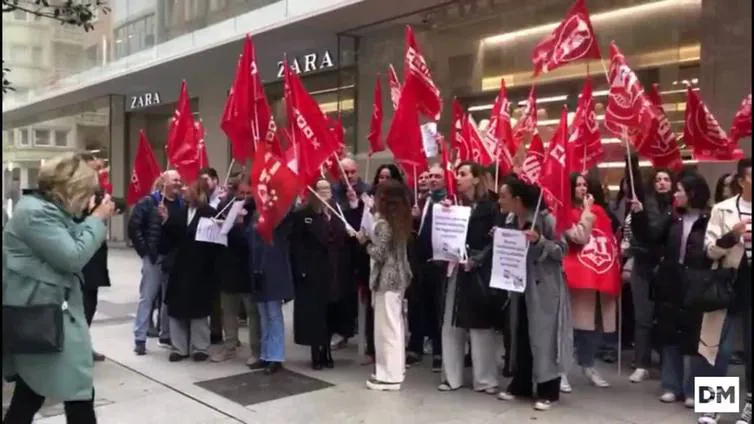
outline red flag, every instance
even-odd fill
[[[494,163],[494,157],[490,154],[485,146],[483,139],[478,130],[477,124],[469,114],[464,122],[463,136],[467,143],[471,151],[471,160],[483,166],[488,166]]]
[[[444,171],[444,178],[447,196],[450,199],[454,199],[456,196],[456,179],[455,170],[451,161],[446,144],[444,140],[439,143],[441,151],[441,165]]]
[[[413,91],[404,90],[401,95],[399,104],[393,116],[388,132],[385,143],[394,156],[396,164],[404,170],[408,179],[413,180],[414,167],[416,169],[417,175],[427,169],[427,160],[423,146],[417,106]]]
[[[258,149],[253,162],[250,178],[253,194],[259,215],[256,230],[262,239],[270,243],[272,242],[274,229],[287,214],[298,193],[297,176],[274,154]]]
[[[567,125],[567,107],[563,106],[559,125],[548,146],[547,152],[542,165],[542,171],[539,178],[539,184],[543,191],[544,198],[556,219],[556,226],[555,231],[559,235],[571,226],[571,194],[570,179],[568,170],[567,147],[568,130]]]
[[[147,140],[143,130],[141,130],[136,153],[133,163],[130,182],[128,187],[126,200],[128,205],[130,206],[136,203],[143,197],[149,194],[154,183],[161,173],[161,169]]]
[[[655,168],[667,168],[676,171],[680,171],[683,167],[681,155],[676,136],[662,106],[662,102],[657,84],[653,84],[647,95],[655,112],[657,118],[653,123],[651,131],[645,134],[639,139],[632,140],[636,148],[638,153],[642,156],[649,158]]]
[[[110,179],[109,168],[105,168],[98,171],[98,176],[100,188],[101,188],[107,193],[112,195],[112,185]]]
[[[585,81],[572,124],[568,141],[569,153],[569,172],[577,172],[581,173],[594,166],[600,161],[603,155],[603,150],[599,128],[596,118],[595,107],[593,100],[591,78],[587,77]]]
[[[743,152],[736,143],[732,143],[714,116],[708,109],[706,105],[695,91],[690,86],[687,90],[687,100],[685,112],[684,141],[686,145],[692,147],[694,158],[701,161],[729,161],[740,160],[743,156]]]
[[[185,182],[189,183],[194,181],[198,177],[199,165],[198,152],[199,148],[194,125],[193,115],[191,111],[189,97],[186,83],[184,80],[181,85],[179,97],[170,126],[168,133],[167,148],[168,160],[171,166],[178,171]]]
[[[532,141],[528,148],[527,154],[523,163],[520,178],[524,181],[530,184],[538,184],[545,155],[544,144],[537,130],[535,131],[532,137]]]
[[[532,54],[532,61],[534,65],[534,75],[536,76],[542,72],[546,73],[559,67],[586,58],[601,59],[598,42],[594,32],[584,0],[577,0],[575,4],[571,7],[563,20],[553,32],[536,45]]]
[[[513,157],[516,152],[510,150],[515,144],[510,119],[510,104],[507,97],[507,92],[504,79],[501,79],[501,84],[498,96],[496,98],[490,115],[489,124],[484,134],[483,140],[489,154],[498,162],[503,174],[505,174],[513,168]]]
[[[535,86],[532,85],[527,101],[527,104],[521,117],[517,122],[513,129],[513,136],[509,145],[508,148],[512,155],[515,155],[524,139],[525,135],[531,135],[537,127],[537,111],[535,91]]]
[[[264,92],[264,85],[258,70],[259,68],[257,64],[254,45],[250,38],[246,39],[249,46],[251,61],[250,60],[251,88],[251,104],[250,108],[251,114],[251,126],[253,138],[253,146],[263,145],[263,147],[279,157],[283,155],[281,145],[278,135],[277,127],[270,107]]]
[[[247,36],[244,43],[242,52],[237,63],[236,73],[227,98],[220,124],[221,128],[230,141],[232,158],[244,164],[253,152],[253,137],[251,125],[251,75],[250,75],[252,55],[250,40]]]
[[[298,174],[301,184],[305,186],[313,183],[321,176],[321,167],[328,158],[338,150],[338,143],[331,132],[329,123],[316,102],[303,86],[298,75],[291,72],[286,60],[284,64],[284,95],[291,136],[294,143],[298,145],[298,156],[297,160]]]
[[[404,81],[401,97],[408,91],[411,91],[416,102],[416,106],[422,114],[436,121],[439,120],[442,107],[442,101],[440,92],[433,80],[427,63],[419,48],[415,38],[413,30],[410,26],[406,26],[405,35]]]
[[[391,101],[393,106],[393,110],[396,110],[398,107],[402,87],[395,70],[391,63],[388,67],[388,80],[390,89],[390,93]]]
[[[589,289],[615,296],[620,293],[621,285],[620,257],[617,240],[612,230],[611,221],[606,212],[598,205],[593,205],[590,210],[595,216],[595,221],[588,241],[584,246],[569,244],[563,263],[563,270],[566,276],[568,287],[572,289]],[[571,212],[571,218],[575,223],[581,217],[582,208],[573,208]]]
[[[733,120],[731,128],[729,132],[732,143],[737,144],[740,138],[747,137],[752,135],[752,98],[751,93],[746,97],[744,98]]]
[[[452,120],[450,136],[451,140],[450,141],[451,151],[455,152],[456,160],[459,161],[467,161],[472,160],[472,152],[467,139],[465,137],[465,126],[466,116],[460,104],[457,99],[453,99],[452,106]]]
[[[378,73],[375,84],[374,93],[372,115],[370,123],[370,130],[367,139],[368,139],[370,148],[369,153],[370,156],[375,153],[383,151],[385,147],[382,142],[382,122],[383,118],[382,101],[382,93],[380,77]]]
[[[209,162],[205,142],[205,129],[203,123],[201,119],[195,121],[194,125],[195,125],[196,136],[198,140],[198,156],[200,170],[201,169],[209,166]]]
[[[619,137],[627,137],[631,140],[636,140],[651,132],[657,118],[653,107],[636,75],[626,62],[624,57],[613,41],[610,45],[610,53],[611,59],[609,71],[609,78],[610,85],[605,115],[605,128]]]

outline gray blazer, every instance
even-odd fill
[[[370,277],[369,285],[371,291],[387,291],[404,292],[410,284],[412,275],[407,252],[407,244],[393,244],[392,230],[386,220],[378,218],[375,223],[373,235],[371,241],[365,248],[370,257]]]
[[[567,244],[563,238],[556,238],[554,234],[555,218],[545,211],[538,217],[535,228],[541,236],[538,242],[529,246],[527,257],[527,283],[524,293],[510,293],[511,301],[509,309],[512,339],[511,350],[513,354],[511,358],[511,368],[515,369],[517,359],[515,353],[517,349],[517,331],[520,298],[524,297],[527,313],[529,337],[533,356],[533,380],[538,383],[545,382],[556,378],[569,369],[573,358],[573,337],[569,291],[563,276],[562,261],[566,253]],[[509,215],[505,227],[518,228],[513,215]]]

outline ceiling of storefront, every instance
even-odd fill
[[[220,76],[226,79],[234,72],[234,65],[241,49],[242,41],[237,40],[220,46],[102,82],[3,113],[4,127],[17,127],[42,120],[55,119],[64,107],[66,115],[71,113],[70,107],[109,95],[125,95],[177,84],[180,79],[191,80],[205,78],[209,75]],[[259,34],[254,37],[258,61],[277,61],[282,53],[281,46],[292,46],[305,51],[308,45],[354,28],[362,28],[397,17],[411,14],[449,3],[449,0],[366,0],[333,11]]]

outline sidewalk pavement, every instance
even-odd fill
[[[353,341],[348,348],[334,352],[335,366],[334,370],[312,371],[308,365],[308,348],[294,345],[290,328],[292,303],[285,306],[287,350],[286,372],[270,376],[248,370],[244,365],[244,349],[238,358],[223,363],[167,362],[168,350],[158,347],[155,339],[148,340],[148,356],[136,357],[133,352],[132,318],[138,296],[141,260],[130,250],[113,248],[110,252],[110,268],[112,287],[100,291],[100,307],[91,330],[95,348],[109,359],[96,365],[95,380],[97,413],[100,424],[194,423],[199,424],[261,423],[268,424],[328,423],[347,424],[396,423],[468,424],[517,423],[535,421],[539,423],[580,424],[688,424],[696,422],[695,415],[680,403],[668,405],[659,402],[659,381],[655,379],[639,384],[632,384],[627,381],[630,370],[626,364],[622,376],[617,376],[617,365],[600,364],[599,369],[613,386],[602,390],[591,386],[576,368],[569,376],[574,389],[549,411],[537,412],[526,401],[502,402],[494,397],[464,389],[450,393],[437,392],[440,375],[430,372],[428,360],[408,370],[401,392],[375,392],[365,389],[364,384],[372,369],[361,365]],[[44,407],[37,422],[43,424],[64,423],[62,404]],[[4,400],[9,398],[4,385]]]

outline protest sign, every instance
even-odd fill
[[[526,259],[528,248],[528,244],[523,232],[518,230],[498,228],[495,228],[493,240],[492,273],[491,271],[490,287],[519,293],[524,292],[526,286],[527,272],[527,264]]]
[[[466,249],[466,240],[468,229],[468,225],[472,208],[465,206],[452,206],[446,207],[436,203],[433,207],[433,213],[431,231],[431,236],[433,252],[433,259],[443,261],[452,261],[465,263],[467,254]]]

